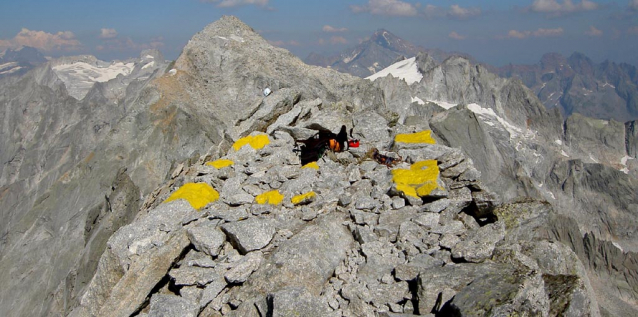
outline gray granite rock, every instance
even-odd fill
[[[318,298],[313,295],[304,288],[287,288],[268,295],[268,301],[270,308],[268,315],[273,317],[278,316],[283,317],[306,316],[326,316],[330,310],[329,307]]]
[[[227,282],[231,284],[241,283],[245,282],[254,271],[258,269],[260,265],[263,260],[263,254],[259,251],[255,251],[247,254],[240,260],[236,263],[235,263],[233,268],[228,271],[224,276]]]
[[[221,228],[226,234],[235,247],[244,254],[254,250],[258,250],[269,244],[275,233],[275,228],[270,220],[262,218],[254,217],[246,220],[224,224]]]
[[[179,296],[171,295],[166,295],[156,294],[151,298],[148,316],[161,317],[177,316],[192,317],[196,317],[198,314],[198,307],[191,302]]]
[[[211,283],[207,284],[202,293],[199,303],[198,303],[200,308],[206,307],[226,288],[227,284],[226,279],[218,274],[215,278]]]
[[[195,249],[205,253],[211,256],[217,256],[223,244],[226,240],[226,236],[218,227],[220,221],[207,221],[192,227],[187,230],[189,238],[194,245]]]
[[[173,269],[168,273],[173,280],[174,284],[179,286],[190,285],[196,285],[203,286],[209,283],[216,278],[217,274],[214,269],[192,266],[187,266],[179,268]]]
[[[491,257],[493,251],[497,242],[504,238],[505,232],[505,225],[501,222],[490,224],[469,232],[466,238],[455,244],[452,250],[452,257],[458,259],[463,259],[469,262],[481,262]]]
[[[289,239],[281,243],[278,248],[253,275],[244,285],[244,292],[263,295],[289,287],[305,287],[313,296],[318,296],[327,280],[331,277],[337,267],[346,256],[346,250],[350,249],[353,242],[352,234],[341,224],[344,220],[343,215],[333,213],[319,217]]]

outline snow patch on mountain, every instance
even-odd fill
[[[447,110],[457,106],[457,104],[455,103],[451,103],[443,101],[433,100],[428,100],[428,102],[431,102],[436,104]]]
[[[5,63],[0,65],[0,71],[4,70],[6,69],[17,65],[17,62],[8,62],[10,63]]]
[[[135,63],[126,63],[120,62],[114,63],[106,67],[101,67],[82,62],[78,62],[70,64],[65,64],[54,66],[53,69],[63,81],[72,80],[70,79],[94,83],[95,82],[105,82],[115,78],[121,74],[125,76],[129,75],[132,71],[134,67]]]
[[[503,127],[507,131],[508,131],[510,135],[510,140],[523,134],[522,128],[515,126],[496,114],[493,109],[489,108],[484,108],[477,104],[473,103],[466,106],[468,109],[478,115],[487,122],[487,120],[495,120],[499,122]]]
[[[411,97],[411,103],[416,102],[420,105],[424,105],[426,103],[423,100],[418,97]]]
[[[153,67],[155,63],[155,61],[152,61],[148,63],[141,68],[143,69],[147,69],[145,68]]]
[[[356,51],[352,53],[354,54],[343,59],[343,62],[346,64],[350,63],[353,60],[359,55],[359,52],[356,52]]]
[[[9,70],[0,71],[0,75],[5,75],[14,73],[23,68],[21,67],[14,67],[14,68],[7,69]]]
[[[626,155],[625,156],[621,158],[620,162],[623,167],[623,168],[620,169],[620,171],[626,173],[624,174],[629,174],[629,169],[627,166],[627,161],[635,158]]]
[[[379,78],[385,77],[389,74],[394,77],[402,79],[409,85],[420,81],[424,76],[419,72],[416,61],[416,56],[396,63],[366,78],[367,79],[373,81]]]

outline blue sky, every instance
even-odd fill
[[[384,28],[403,38],[423,47],[468,53],[480,61],[498,65],[510,63],[536,63],[545,52],[557,52],[568,55],[575,51],[581,52],[598,62],[608,59],[617,62],[628,62],[638,66],[638,0],[547,0],[489,1],[441,0],[419,1],[397,0],[320,1],[278,0],[117,0],[106,1],[85,0],[2,0],[0,4],[0,49],[25,45],[37,47],[49,56],[92,54],[103,60],[120,59],[137,56],[143,48],[157,48],[169,59],[176,59],[183,47],[194,34],[224,15],[236,15],[274,44],[285,48],[304,59],[310,52],[335,53],[359,43],[378,29]]]

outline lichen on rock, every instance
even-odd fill
[[[424,197],[428,195],[437,188],[442,189],[438,183],[439,169],[436,160],[427,160],[417,162],[411,165],[410,169],[392,169],[393,181],[396,185],[397,190],[401,191],[406,195],[413,197]]]
[[[205,183],[187,183],[171,194],[164,202],[168,202],[179,199],[184,199],[188,201],[194,209],[200,210],[202,208],[206,206],[206,205],[219,199],[219,193],[209,185]]]
[[[408,143],[419,143],[432,144],[436,144],[436,141],[431,137],[432,130],[425,130],[418,132],[414,133],[398,134],[395,137],[395,142]]]
[[[219,169],[233,165],[235,163],[231,160],[227,159],[218,159],[218,160],[207,162],[206,165],[214,167],[217,169]]]
[[[251,135],[238,139],[232,146],[235,151],[237,151],[247,144],[251,146],[253,149],[257,150],[262,148],[270,143],[268,135],[264,134],[259,134],[255,135]]]
[[[283,201],[284,197],[278,190],[273,190],[261,194],[256,197],[255,198],[256,203],[260,204],[264,204],[277,205],[281,203]]]

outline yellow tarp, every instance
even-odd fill
[[[215,201],[219,199],[219,193],[209,185],[205,183],[187,183],[182,186],[177,190],[171,194],[169,198],[164,201],[164,203],[179,199],[183,199],[187,200],[194,209],[199,210],[204,207],[208,204]]]
[[[419,143],[436,144],[436,141],[432,138],[431,134],[432,130],[425,130],[423,131],[414,133],[406,134],[397,134],[395,137],[395,142],[408,143]]]
[[[257,134],[259,135],[251,136],[247,136],[239,139],[233,144],[233,148],[236,152],[237,151],[245,145],[248,144],[253,148],[257,150],[262,148],[268,144],[269,144],[269,140],[268,135],[264,134]]]
[[[316,161],[314,162],[312,162],[307,164],[301,167],[304,168],[310,168],[318,170],[319,168],[319,167]]]
[[[216,167],[214,168],[219,169],[233,165],[235,163],[231,160],[225,159],[218,159],[218,160],[207,162],[206,165]]]
[[[311,191],[304,194],[294,196],[291,200],[292,204],[296,205],[307,202],[316,196],[316,193],[313,191]]]
[[[439,168],[436,160],[427,160],[416,162],[411,165],[410,169],[398,169],[392,170],[393,180],[396,184],[397,189],[412,197],[421,197],[426,196],[439,187],[437,181],[439,174]]]
[[[266,204],[277,205],[281,203],[283,201],[284,197],[278,190],[273,190],[261,194],[256,197],[255,196],[255,201],[259,204]]]

